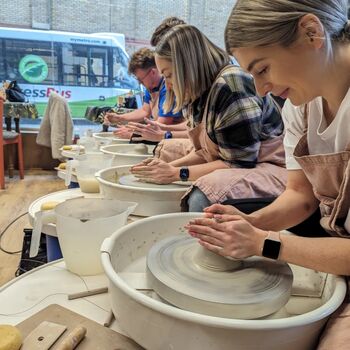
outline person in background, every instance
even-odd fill
[[[229,55],[211,42],[196,27],[188,25],[178,25],[170,30],[161,40],[156,48],[156,61],[158,69],[164,76],[168,87],[164,108],[166,112],[175,104],[175,111],[182,110],[188,124],[189,136],[195,146],[191,153],[168,164],[158,159],[150,159],[131,168],[132,173],[143,181],[164,184],[179,180],[195,182],[192,188],[187,194],[183,202],[192,211],[200,211],[209,204],[223,201],[230,198],[276,197],[283,191],[285,186],[286,172],[284,166],[284,155],[282,142],[283,124],[279,111],[269,97],[259,98],[256,94],[252,77],[242,71],[239,67],[231,65]]]
[[[144,140],[158,143],[158,146],[156,147],[154,152],[156,157],[168,162],[180,158],[189,153],[193,147],[192,142],[188,139],[188,135],[186,121],[172,125],[159,123],[157,121],[153,121],[145,118],[144,123],[130,122],[127,127],[139,136],[132,139],[141,141]],[[177,17],[168,17],[162,21],[160,25],[155,30],[150,41],[151,45],[155,47],[159,42],[160,40],[169,30],[177,25],[186,24],[183,20]]]
[[[160,123],[167,124],[175,124],[182,121],[182,116],[181,112],[174,113],[170,110],[165,113],[162,106],[166,96],[166,89],[163,77],[159,73],[156,67],[154,53],[151,49],[145,48],[141,48],[132,55],[129,64],[129,73],[134,75],[139,82],[141,84],[145,86],[147,90],[144,97],[144,101],[142,107],[132,112],[120,115],[112,112],[106,113],[104,120],[105,124],[113,124],[126,123],[132,121],[141,122],[152,117]],[[128,130],[121,130],[124,131],[131,132]]]
[[[178,17],[172,16],[164,19],[160,24],[154,31],[151,38],[150,43],[153,47],[156,47],[162,38],[169,30],[178,25],[186,24],[186,22]]]
[[[225,34],[226,47],[238,60],[241,66],[254,77],[257,90],[261,96],[272,92],[286,99],[283,111],[286,131],[284,142],[288,175],[287,189],[270,205],[249,215],[245,214],[231,206],[214,205],[206,209],[208,218],[195,220],[187,226],[189,233],[199,239],[199,243],[208,249],[221,255],[240,259],[255,255],[264,256],[328,273],[350,276],[350,95],[350,25],[347,15],[347,0],[312,1],[308,0],[293,1],[289,0],[260,1],[254,0],[238,0],[229,18]],[[344,304],[329,324],[319,343],[318,349],[346,349],[350,341],[350,304]],[[302,236],[285,234],[280,232],[306,220],[320,208],[320,223],[326,236],[320,238],[311,236],[323,236],[318,225],[312,225]]]

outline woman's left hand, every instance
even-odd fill
[[[179,180],[178,173],[178,169],[175,167],[157,158],[152,158],[146,160],[141,163],[131,167],[131,172],[136,177],[142,181],[147,182],[158,184],[168,184],[174,181]]]
[[[261,252],[264,240],[267,236],[267,232],[253,226],[239,215],[231,215],[231,221],[220,222],[220,215],[216,215],[216,219],[204,218],[197,218],[190,221],[185,227],[191,236],[199,239],[199,243],[204,247],[213,252],[223,256],[229,256],[234,258],[241,259],[255,255],[261,255]]]

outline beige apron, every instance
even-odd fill
[[[309,155],[307,140],[307,136],[305,133],[298,143],[294,152],[294,156],[302,168],[310,183],[312,184],[315,197],[320,201],[320,206],[322,218],[320,222],[321,225],[330,235],[350,238],[350,233],[346,231],[343,225],[350,207],[350,142],[345,151],[331,154],[319,155]]]
[[[157,146],[155,150],[155,157],[160,159],[168,163],[181,158],[189,154],[193,149],[193,145],[191,140],[187,138],[188,139],[182,138],[176,138],[172,139],[165,139],[160,142]]]
[[[194,186],[200,189],[206,196],[211,203],[221,203],[228,199],[254,198],[277,197],[284,191],[287,180],[287,172],[284,167],[285,161],[285,157],[283,145],[283,134],[272,139],[262,142],[258,157],[258,163],[255,168],[229,168],[216,170],[209,174],[203,176],[194,182],[192,187],[185,194],[182,199],[181,205],[183,210],[188,210],[187,199]],[[206,130],[206,122],[208,115],[209,101],[212,91],[211,89],[207,99],[201,123],[191,130],[189,130],[189,136],[194,146],[196,154],[203,158],[206,162],[210,162],[220,159],[219,148],[209,137]],[[190,108],[188,111],[191,121],[191,116],[192,110]],[[226,67],[218,75],[219,78]]]
[[[294,156],[302,168],[305,174],[312,185],[315,197],[320,201],[321,216],[320,225],[331,235],[350,238],[350,233],[346,231],[343,225],[349,210],[350,204],[350,142],[344,151],[331,154],[317,155],[310,155],[307,140],[307,135],[305,133],[298,143],[294,152]],[[347,349],[350,341],[349,331],[350,325],[350,304],[344,303],[331,317],[320,339],[317,350],[342,349]]]

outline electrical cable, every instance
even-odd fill
[[[7,250],[1,246],[1,240],[10,226],[11,226],[19,219],[25,215],[29,214],[26,212],[20,215],[10,222],[0,234],[0,251],[4,252],[5,253],[10,255],[19,254],[22,252],[22,249],[18,251],[12,251],[12,252]]]

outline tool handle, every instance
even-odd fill
[[[59,350],[72,350],[76,348],[76,347],[86,335],[87,330],[86,328],[82,326],[78,326],[71,331],[57,347],[56,349]]]

